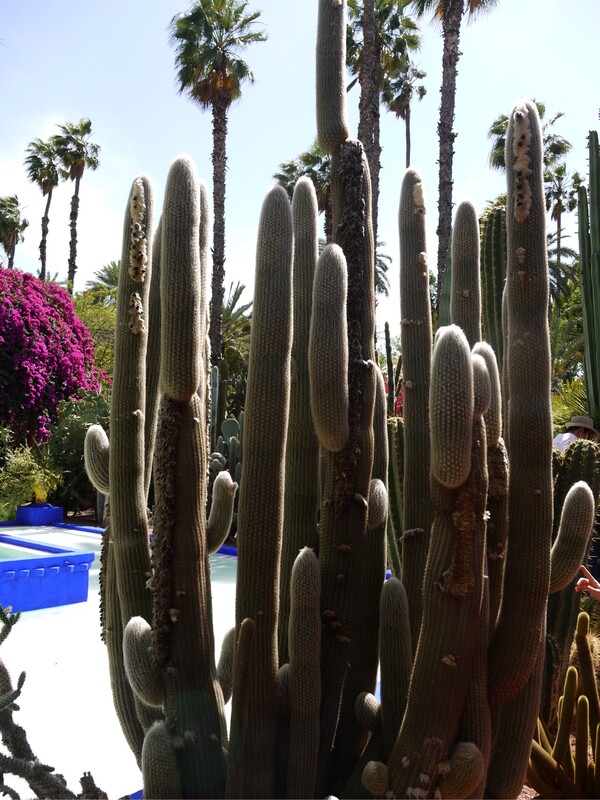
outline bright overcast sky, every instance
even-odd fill
[[[76,292],[107,262],[120,258],[122,221],[131,182],[142,171],[154,180],[158,220],[166,174],[173,157],[185,151],[195,160],[199,175],[211,187],[212,116],[178,94],[168,28],[172,16],[188,8],[178,0],[105,0],[101,3],[67,0],[0,0],[3,7],[0,43],[3,107],[0,131],[0,196],[17,194],[29,222],[24,243],[17,245],[15,267],[36,273],[44,200],[39,189],[27,182],[23,162],[28,143],[39,136],[44,140],[56,132],[55,124],[90,117],[94,140],[102,147],[98,171],[85,173],[81,185]],[[562,110],[566,114],[554,129],[574,144],[568,167],[587,175],[586,137],[589,130],[598,128],[597,62],[598,0],[502,0],[498,6],[462,30],[457,94],[454,172],[454,201],[471,200],[479,211],[504,189],[504,178],[487,167],[489,125],[500,113],[508,113],[522,96],[545,102],[548,116]],[[296,156],[312,144],[316,131],[314,103],[314,58],[317,0],[251,0],[249,10],[260,9],[268,42],[255,44],[244,54],[255,75],[255,84],[244,88],[242,99],[230,110],[226,212],[226,286],[240,279],[251,292],[256,231],[262,200],[280,163]],[[437,126],[441,69],[441,34],[427,17],[421,21],[423,45],[414,62],[426,72],[427,96],[413,107],[413,164],[423,175],[428,211],[430,265],[436,261],[437,187]],[[404,125],[392,115],[382,112],[382,168],[378,235],[394,262],[390,270],[391,298],[379,305],[378,328],[388,319],[394,333],[399,329],[397,213],[400,186],[404,170]],[[71,184],[60,184],[52,201],[48,246],[48,269],[64,280],[67,270]],[[349,111],[355,127],[358,87],[349,94]]]

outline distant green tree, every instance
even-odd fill
[[[105,288],[99,285],[83,292],[77,293],[72,297],[76,316],[82,322],[92,338],[94,346],[94,361],[95,367],[104,386],[112,379],[114,360],[114,346],[116,307],[116,288]]]
[[[46,269],[47,239],[49,227],[49,212],[54,190],[59,185],[59,160],[53,140],[45,141],[38,138],[30,142],[26,150],[27,155],[25,161],[25,165],[29,181],[38,185],[44,197],[47,197],[45,208],[41,223],[42,231],[41,241],[39,246],[41,266],[39,276],[41,280],[46,280]]]
[[[228,295],[223,309],[223,357],[227,363],[228,377],[227,413],[239,419],[239,412],[244,409],[251,326],[251,312],[252,302],[239,304],[241,297],[246,287],[238,281],[235,285],[230,283]]]
[[[329,243],[333,241],[330,174],[331,170],[331,156],[322,151],[316,140],[311,148],[303,152],[294,160],[283,162],[279,165],[279,170],[273,176],[287,192],[291,202],[293,195],[294,188],[299,178],[305,176],[309,178],[313,184],[316,193],[318,210],[324,214],[325,239]]]
[[[213,261],[209,334],[212,364],[217,365],[222,355],[222,323],[225,268],[225,181],[227,165],[226,144],[229,108],[234,101],[240,98],[242,83],[254,81],[249,65],[237,55],[252,43],[266,41],[266,35],[254,28],[261,12],[248,13],[246,0],[196,0],[187,13],[173,16],[170,26],[170,42],[176,49],[175,61],[180,92],[185,93],[204,109],[211,108],[213,123]]]
[[[57,125],[61,132],[52,138],[52,142],[62,166],[60,172],[62,178],[74,181],[74,192],[71,200],[70,219],[70,228],[71,234],[69,248],[68,273],[67,277],[69,292],[73,294],[73,287],[77,265],[77,223],[79,211],[79,196],[81,180],[86,169],[96,170],[99,165],[99,158],[100,146],[91,141],[92,129],[91,121],[87,119],[82,119],[77,123],[68,122]]]
[[[405,164],[407,169],[411,164],[411,123],[412,103],[415,97],[421,101],[427,91],[425,86],[419,82],[426,77],[426,73],[420,70],[408,60],[395,76],[387,78],[384,82],[381,98],[385,108],[396,115],[396,117],[403,120],[405,124]]]
[[[86,281],[86,289],[92,290],[101,289],[117,290],[121,263],[120,259],[115,261],[111,261],[104,265],[100,269],[93,273],[95,279]]]
[[[555,123],[564,116],[564,112],[558,112],[545,122],[546,107],[544,103],[534,100],[542,125],[544,169],[548,170],[572,150],[572,144],[559,134],[553,130]],[[506,171],[505,151],[506,145],[506,137],[509,120],[507,114],[500,114],[492,123],[488,131],[488,138],[493,143],[488,157],[488,163],[491,168],[502,172]]]
[[[22,215],[22,211],[17,194],[12,196],[0,197],[0,243],[3,247],[6,253],[8,261],[7,265],[9,269],[14,267],[14,261],[16,245],[23,240],[23,231],[28,227],[29,223]]]

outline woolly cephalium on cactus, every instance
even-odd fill
[[[316,204],[311,183],[300,180],[291,205],[280,186],[267,193],[260,216],[244,432],[244,471],[238,506],[238,570],[235,629],[226,638],[217,669],[212,622],[206,512],[208,377],[206,267],[207,215],[191,161],[179,157],[170,168],[161,220],[150,248],[151,188],[145,177],[134,182],[124,230],[124,253],[143,253],[144,270],[124,270],[120,283],[111,441],[92,428],[85,452],[90,473],[108,485],[111,513],[104,546],[103,609],[115,703],[125,733],[141,764],[145,797],[351,797],[516,796],[523,783],[539,707],[552,526],[551,443],[547,289],[540,125],[535,105],[523,100],[511,114],[507,139],[509,217],[505,347],[510,395],[507,448],[502,440],[500,384],[494,352],[480,337],[479,291],[469,287],[469,307],[454,302],[455,319],[432,339],[427,280],[424,193],[419,173],[408,169],[402,184],[399,216],[405,399],[404,523],[400,573],[386,584],[387,443],[385,390],[374,356],[373,247],[369,174],[361,143],[348,139],[344,86],[345,3],[319,0],[317,59],[317,124],[321,147],[331,155],[335,242],[317,258]],[[470,206],[466,206],[453,245],[467,287],[479,286],[478,230]],[[152,448],[157,506],[151,557],[145,508]],[[561,528],[565,537],[586,535],[584,516]],[[213,494],[213,503],[234,501],[230,490]],[[231,695],[231,720],[228,732],[222,702]],[[156,443],[153,436],[157,386],[160,391]],[[379,664],[381,701],[374,698]]]

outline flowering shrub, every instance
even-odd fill
[[[0,269],[0,424],[8,426],[12,429],[16,444],[32,436],[38,443],[48,439],[50,425],[55,419],[58,405],[62,400],[75,396],[79,389],[97,391],[99,384],[94,359],[93,342],[85,326],[75,315],[72,300],[66,290],[51,282],[43,282],[31,274],[11,269]]]

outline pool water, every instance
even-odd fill
[[[89,594],[86,602],[25,612],[1,647],[0,654],[15,685],[20,672],[25,671],[27,677],[18,703],[20,710],[14,714],[14,721],[26,729],[31,747],[38,758],[64,775],[71,791],[79,792],[79,779],[84,771],[90,771],[101,788],[111,797],[118,797],[141,789],[141,776],[134,757],[124,739],[113,705],[106,648],[100,638],[98,580],[101,537],[94,529],[82,531],[59,527],[0,526],[0,532],[42,543],[94,552],[96,556],[90,570]],[[217,554],[210,557],[214,637],[217,660],[224,635],[235,623],[235,582],[237,559],[227,555]],[[22,796],[30,796],[30,790],[18,779],[6,774],[6,783],[19,791]]]

